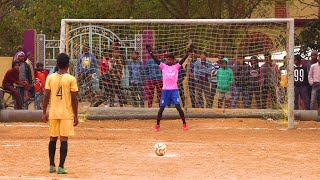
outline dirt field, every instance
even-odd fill
[[[186,131],[181,131],[181,122],[177,120],[163,120],[160,132],[156,133],[152,131],[154,120],[106,121],[87,121],[80,124],[76,129],[76,136],[70,139],[68,156],[65,165],[69,173],[65,175],[49,174],[48,169],[49,165],[47,148],[48,144],[48,127],[42,123],[0,123],[0,179],[117,179],[258,179],[316,179],[320,177],[319,159],[320,145],[320,123],[312,122],[297,122],[297,129],[287,130],[285,125],[278,122],[255,119],[188,119],[190,130]],[[164,157],[159,157],[154,154],[153,147],[156,142],[163,142],[167,144],[168,150]],[[56,154],[56,165],[59,161],[59,142]]]

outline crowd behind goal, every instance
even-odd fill
[[[223,51],[213,55],[208,51],[200,51],[194,50],[183,65],[179,70],[178,84],[181,106],[189,108],[239,108],[266,109],[270,108],[274,109],[285,108],[287,101],[287,94],[288,60],[285,56],[283,60],[283,65],[279,67],[274,59],[272,59],[270,52],[265,52],[262,58],[258,55],[248,56],[244,56],[238,55],[237,58],[228,58]],[[106,107],[124,106],[135,107],[158,107],[162,89],[162,73],[160,69],[151,58],[145,63],[140,60],[139,56],[139,52],[132,51],[127,59],[123,57],[123,54],[115,42],[110,49],[104,49],[102,59],[97,59],[95,55],[91,54],[87,46],[83,46],[82,53],[77,60],[74,68],[80,91],[80,102],[90,102],[90,107],[97,107],[103,105]],[[316,51],[312,51],[310,60],[305,60],[299,55],[294,55],[294,95],[295,109],[318,109],[320,100],[320,54]],[[38,84],[31,80],[39,76],[39,72],[45,72],[46,77],[49,72],[42,70],[37,70],[44,64],[37,64],[36,71],[33,71],[33,66],[23,63],[14,63],[20,65],[20,70],[28,72],[24,69],[30,69],[30,72],[20,77],[25,81],[30,80],[26,89],[30,91],[30,96],[34,95],[35,88],[29,88]],[[166,63],[169,54],[171,54],[170,49],[167,45],[154,47],[154,53],[162,63]],[[26,58],[19,49],[13,60],[23,59],[29,62],[31,57]],[[40,109],[39,104],[42,100],[42,96],[37,96],[35,108]],[[6,77],[2,83],[3,89],[8,86]],[[16,91],[11,93],[17,98],[22,96]],[[28,92],[19,90],[19,92],[25,92],[23,96],[28,96]],[[41,80],[45,82],[45,77],[41,74]],[[21,109],[21,102],[18,102],[19,107],[16,109]],[[37,90],[36,93],[41,93],[43,90]],[[128,85],[124,85],[124,81],[128,81]],[[23,76],[31,76],[27,78]]]

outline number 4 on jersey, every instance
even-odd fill
[[[60,96],[60,99],[62,99],[62,86],[59,86],[58,90],[57,91],[56,96]]]

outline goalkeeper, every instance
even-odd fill
[[[190,51],[194,48],[192,45],[188,48],[186,53],[184,56],[178,63],[174,64],[175,59],[173,54],[169,54],[168,57],[167,62],[166,64],[159,61],[157,57],[155,56],[154,55],[151,49],[151,46],[147,44],[146,48],[153,59],[159,66],[162,71],[163,86],[162,91],[160,103],[160,108],[158,112],[157,121],[157,123],[153,131],[158,132],[160,128],[160,121],[162,117],[162,114],[166,106],[171,104],[171,103],[175,104],[175,106],[178,111],[181,118],[183,122],[183,130],[188,130],[188,127],[186,123],[184,113],[180,106],[179,97],[178,87],[177,83],[178,79],[178,73],[179,69],[189,55]]]

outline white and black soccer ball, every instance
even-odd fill
[[[167,146],[163,143],[157,143],[156,145],[155,143],[154,150],[156,155],[158,156],[162,156],[166,153],[167,149]]]

